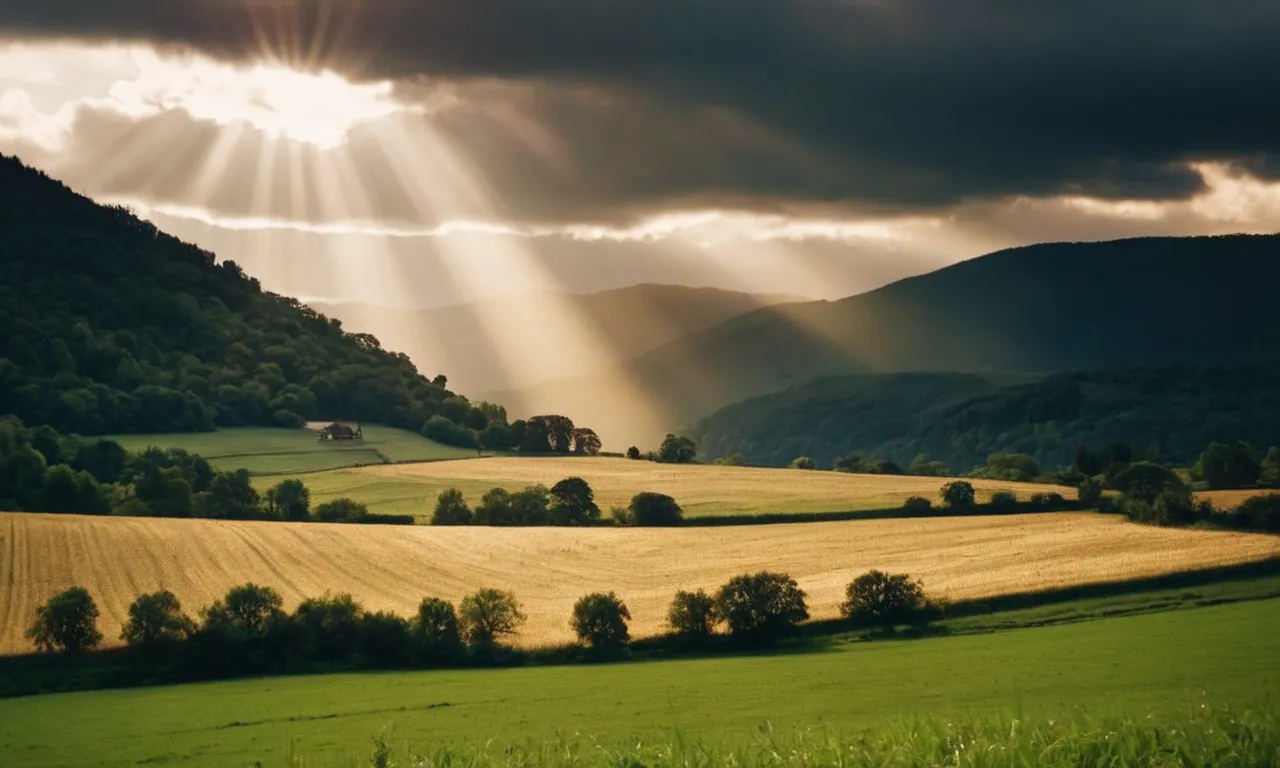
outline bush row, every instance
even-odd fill
[[[520,662],[527,654],[504,645],[527,620],[521,604],[511,591],[481,588],[455,605],[439,598],[425,598],[412,618],[365,610],[349,593],[306,599],[291,613],[284,612],[282,597],[269,587],[245,583],[199,611],[197,619],[186,614],[176,596],[167,590],[140,596],[131,604],[121,635],[140,680],[208,678],[248,674],[366,668],[430,667]],[[765,571],[733,577],[713,594],[702,590],[677,592],[668,609],[669,641],[685,647],[700,647],[723,628],[731,641],[753,646],[769,645],[793,633],[809,616],[804,590],[788,575]],[[942,608],[926,596],[921,584],[906,575],[871,571],[849,583],[841,610],[850,627],[865,628],[925,623],[939,616]],[[77,585],[55,596],[39,608],[27,635],[39,650],[69,656],[98,647],[104,638],[98,628],[99,609],[86,589]],[[569,623],[588,658],[617,658],[629,646],[631,611],[614,592],[583,595],[574,606]]]
[[[581,477],[570,477],[558,482],[549,489],[541,485],[534,485],[513,493],[503,488],[494,488],[485,493],[474,510],[469,506],[462,492],[455,488],[446,489],[439,496],[431,520],[432,525],[539,526],[576,526],[601,524],[602,516],[590,484]],[[662,526],[678,525],[683,519],[683,511],[673,498],[665,494],[642,492],[633,497],[629,507],[613,509],[613,523],[621,525]]]

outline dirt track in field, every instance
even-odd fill
[[[1129,524],[1115,517],[1087,514],[1057,514],[678,529],[524,529],[400,527],[0,514],[0,654],[29,650],[23,634],[40,602],[72,584],[86,585],[103,610],[99,629],[115,645],[129,603],[141,592],[172,589],[191,615],[234,585],[251,581],[276,587],[291,609],[300,599],[329,592],[351,592],[369,609],[411,614],[425,595],[455,600],[483,585],[512,589],[523,602],[530,620],[518,641],[531,645],[569,640],[568,619],[573,602],[586,592],[615,590],[633,610],[633,635],[659,633],[671,595],[680,588],[714,588],[734,574],[768,568],[792,574],[809,594],[814,617],[834,616],[846,582],[870,568],[905,571],[923,579],[930,593],[955,599],[1146,576],[1182,569],[1223,565],[1280,555],[1280,537],[1212,531],[1165,529]]]

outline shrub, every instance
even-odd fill
[[[948,467],[943,463],[939,461],[931,461],[917,460],[910,465],[905,474],[916,476],[927,476],[942,477],[948,475]]]
[[[579,477],[570,477],[556,483],[550,490],[551,505],[550,510],[551,520],[557,525],[584,525],[599,520],[600,510],[594,499],[594,492],[586,481]]]
[[[664,439],[656,455],[656,460],[661,463],[672,463],[681,464],[692,463],[696,460],[697,445],[689,438],[668,434]]]
[[[973,485],[966,481],[959,480],[948,483],[941,488],[940,495],[945,505],[952,511],[969,511],[975,506],[976,496]]]
[[[275,623],[284,618],[282,598],[273,588],[248,583],[230,589],[223,600],[216,601],[202,611],[203,627],[206,631],[248,638],[264,636]]]
[[[407,622],[401,617],[389,612],[364,613],[359,626],[360,648],[368,661],[377,666],[390,667],[403,663],[406,658],[406,651],[409,645],[409,628]]]
[[[1065,498],[1060,494],[1056,492],[1038,492],[1031,495],[1029,500],[1031,505],[1040,509],[1047,509],[1060,508],[1065,502]]]
[[[627,449],[626,454],[626,458],[632,460],[639,460],[641,457],[641,453],[637,446],[632,446]]]
[[[999,513],[1017,512],[1019,505],[1017,495],[1013,491],[1001,489],[993,492],[990,500],[987,506],[992,512]]]
[[[339,522],[346,523],[359,522],[369,514],[366,505],[348,498],[340,498],[321,504],[315,509],[314,516],[316,520],[323,522]]]
[[[362,606],[349,594],[327,595],[306,599],[295,609],[294,620],[305,636],[305,641],[312,656],[321,660],[337,660],[356,653],[360,643],[361,623],[364,613]]]
[[[271,516],[290,521],[304,521],[310,518],[310,496],[309,489],[300,481],[296,479],[290,479],[281,482],[266,491],[263,497],[267,511]]]
[[[912,623],[928,615],[927,609],[929,605],[921,583],[906,574],[889,574],[876,569],[856,578],[847,586],[845,602],[841,606],[841,614],[855,622],[869,626],[892,626],[905,623]]]
[[[1231,443],[1212,442],[1204,451],[1193,469],[1193,476],[1206,481],[1211,489],[1240,488],[1252,487],[1256,485],[1260,470],[1260,464],[1251,447],[1246,443],[1241,442]]]
[[[25,634],[39,649],[45,652],[59,651],[69,653],[95,648],[100,644],[102,637],[95,624],[101,613],[86,588],[79,586],[73,586],[49,599],[45,604],[37,608],[35,621]]]
[[[580,641],[586,643],[594,650],[608,652],[616,652],[626,645],[629,639],[627,623],[631,618],[631,613],[623,601],[617,597],[614,592],[589,594],[579,599],[574,606],[571,622],[571,626]]]
[[[459,607],[459,621],[462,635],[467,644],[475,648],[485,649],[494,647],[501,638],[514,635],[527,619],[514,593],[485,587],[464,598]]]
[[[929,513],[932,509],[933,505],[929,499],[919,496],[913,496],[905,499],[902,509],[907,513],[921,515]]]
[[[980,470],[979,476],[998,480],[1017,481],[1030,481],[1041,475],[1041,467],[1034,457],[1026,454],[1001,452],[992,454],[988,458],[987,465]]]
[[[1160,465],[1148,462],[1139,462],[1127,466],[1115,474],[1111,481],[1110,485],[1130,499],[1153,504],[1164,491],[1179,491],[1184,489],[1184,484],[1174,472]]]
[[[866,467],[867,474],[890,475],[903,475],[904,473],[901,467],[895,463],[889,460],[877,460],[872,462]]]
[[[485,493],[475,511],[474,518],[476,524],[491,526],[501,526],[510,525],[513,518],[511,494],[504,488],[495,487]]]
[[[306,426],[306,420],[298,414],[292,411],[286,409],[282,409],[275,412],[273,416],[273,421],[276,427],[295,429],[300,429]]]
[[[528,487],[511,495],[510,500],[510,507],[512,519],[510,524],[520,526],[538,526],[547,525],[550,521],[550,508],[551,499],[549,490],[541,484]]]
[[[805,595],[794,579],[785,574],[763,571],[754,574],[745,574],[732,578],[715,595],[715,614],[725,622],[734,636],[756,642],[770,642],[793,630],[795,626],[809,617],[805,601]]]
[[[670,605],[667,615],[667,624],[678,637],[689,642],[699,643],[712,635],[718,622],[714,599],[704,590],[691,591],[677,591]]]
[[[428,439],[446,445],[464,448],[477,448],[477,441],[472,432],[465,427],[445,417],[437,415],[430,418],[421,429],[421,434]]]
[[[421,603],[411,629],[417,650],[425,662],[453,660],[459,656],[462,648],[462,643],[457,614],[451,602],[437,598],[425,598]]]
[[[455,488],[450,488],[440,493],[437,502],[431,522],[432,525],[470,525],[474,520],[474,516],[461,491]]]
[[[641,492],[632,498],[629,509],[635,525],[650,527],[679,525],[683,518],[683,511],[677,502],[670,496],[664,494],[652,492]]]
[[[1090,506],[1097,504],[1102,497],[1103,489],[1103,484],[1095,478],[1087,477],[1078,485],[1078,497],[1081,503]]]
[[[630,526],[635,524],[635,520],[631,511],[628,507],[614,506],[611,509],[611,516],[615,525],[622,526]]]
[[[794,459],[791,463],[791,468],[795,469],[810,470],[815,469],[816,465],[812,458],[806,456],[802,456]]]
[[[120,639],[131,646],[151,647],[161,643],[183,641],[196,631],[195,622],[182,612],[180,602],[172,592],[166,590],[139,596],[128,608],[129,618],[122,630]]]
[[[1184,487],[1177,489],[1165,489],[1154,499],[1149,501],[1142,497],[1126,495],[1122,505],[1125,514],[1136,521],[1165,526],[1187,525],[1212,515],[1212,508],[1208,503],[1200,504],[1196,503],[1189,489]]]
[[[1249,498],[1238,505],[1226,515],[1226,521],[1228,525],[1244,529],[1271,532],[1280,532],[1280,493],[1270,493]]]

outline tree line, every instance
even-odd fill
[[[119,516],[401,524],[414,524],[413,516],[373,514],[361,503],[341,497],[312,507],[310,491],[300,480],[287,479],[260,493],[246,470],[216,471],[205,458],[181,449],[150,448],[132,454],[115,442],[61,434],[47,425],[27,429],[18,418],[0,417],[0,510]]]
[[[533,485],[515,493],[496,486],[486,492],[473,511],[460,490],[451,488],[441,492],[431,518],[431,525],[534,526],[581,526],[602,524],[602,514],[590,484],[581,477],[569,477],[558,482],[549,489],[542,485]],[[672,496],[654,492],[642,492],[635,495],[627,507],[612,509],[612,523],[616,525],[671,526],[681,524],[684,512]]]
[[[139,596],[130,606],[119,639],[125,643],[140,679],[195,679],[250,674],[362,668],[442,667],[476,664],[519,663],[527,654],[508,645],[528,618],[513,592],[481,587],[457,603],[431,596],[422,600],[413,616],[368,611],[349,593],[305,599],[291,612],[285,612],[281,595],[270,587],[249,583],[234,587],[191,617],[174,594],[164,590]],[[735,645],[767,646],[793,635],[809,617],[805,591],[787,574],[763,571],[735,576],[714,592],[678,590],[666,611],[667,642],[677,647],[700,648],[721,632]],[[943,606],[927,596],[921,583],[905,575],[872,570],[848,583],[840,612],[848,628],[892,630],[895,626],[925,624],[942,616]],[[98,648],[105,638],[97,626],[101,611],[87,589],[76,585],[56,595],[38,608],[26,635],[39,651],[70,656]],[[584,594],[574,605],[568,623],[587,658],[620,658],[630,643],[631,610],[613,591]]]

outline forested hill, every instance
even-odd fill
[[[29,425],[48,424],[63,432],[87,434],[208,430],[218,425],[297,424],[300,419],[328,418],[371,421],[418,430],[436,413],[476,429],[484,427],[480,411],[420,374],[405,356],[384,351],[372,336],[345,333],[340,325],[291,299],[268,293],[231,261],[216,264],[214,255],[164,233],[121,208],[101,206],[10,157],[0,158],[0,413],[16,414]]]
[[[811,456],[820,467],[830,467],[837,458],[856,452],[870,458],[891,460],[904,468],[917,461],[939,461],[960,473],[987,462],[988,455],[1002,451],[1032,454],[1046,467],[1069,465],[1078,442],[1095,448],[1125,442],[1140,452],[1173,463],[1190,464],[1210,441],[1243,441],[1258,446],[1280,445],[1280,365],[1229,367],[1180,366],[1058,375],[1023,384],[969,374],[891,374],[832,378],[729,406],[701,422],[693,432],[708,458],[741,453],[752,463],[785,466],[798,456]]]
[[[839,301],[793,304],[754,311],[636,358],[619,368],[514,392],[507,400],[535,412],[574,403],[575,412],[620,439],[647,444],[661,438],[662,427],[688,425],[726,405],[826,376],[875,372],[944,371],[1038,373],[1174,364],[1239,364],[1280,361],[1280,324],[1275,321],[1275,286],[1280,284],[1280,235],[1183,238],[1144,238],[1109,242],[1044,244],[998,252]],[[618,381],[628,382],[666,410],[668,424],[646,430],[643,424],[627,423],[617,401]]]

